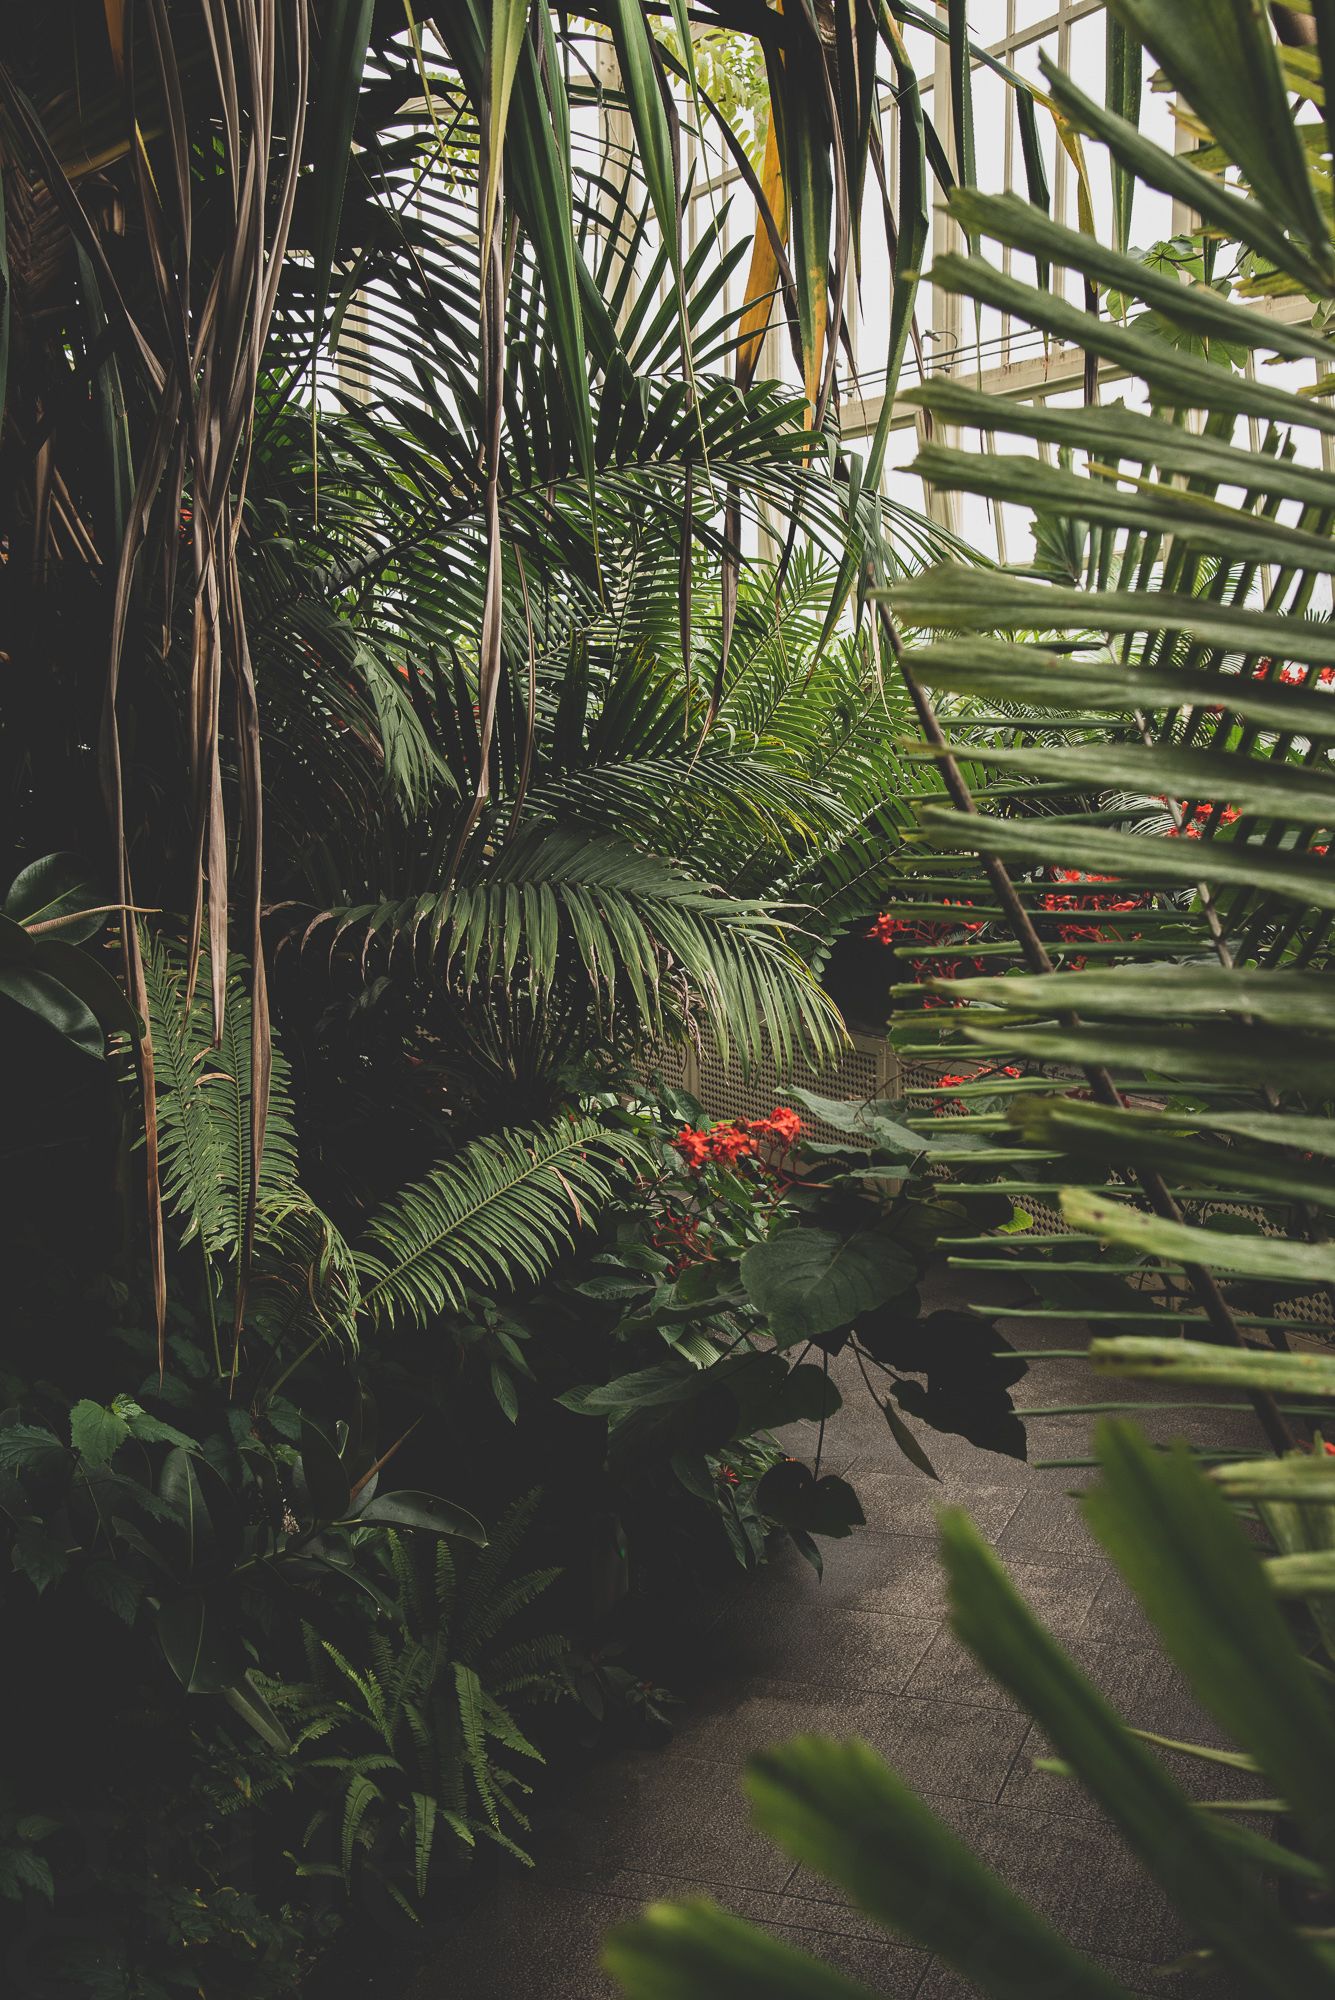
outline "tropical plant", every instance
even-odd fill
[[[1323,1240],[1330,1075],[1325,1032],[1328,821],[1333,814],[1330,625],[1323,611],[1335,486],[1307,448],[1332,427],[1322,400],[1268,379],[1265,362],[1328,364],[1326,335],[1266,308],[1276,294],[1330,297],[1335,259],[1305,126],[1287,100],[1317,58],[1279,48],[1259,11],[1233,8],[1227,49],[1208,44],[1204,7],[1166,16],[1120,3],[1114,10],[1161,61],[1207,139],[1193,156],[1169,154],[1055,74],[1050,86],[1064,117],[1105,143],[1119,173],[1167,191],[1201,217],[1202,278],[1065,230],[1022,201],[961,190],[951,201],[971,239],[987,235],[1117,294],[1118,317],[1080,309],[973,256],[938,259],[937,282],[1012,313],[1134,378],[1137,406],[1004,405],[946,381],[913,392],[942,424],[982,426],[1001,448],[982,457],[934,442],[918,462],[934,483],[1037,506],[1076,565],[1070,575],[996,574],[984,594],[958,565],[894,587],[881,615],[952,798],[921,817],[935,855],[904,915],[931,915],[963,893],[988,926],[986,977],[924,978],[896,1027],[904,1054],[991,1064],[1005,1106],[950,1120],[951,1144],[1063,1208],[1072,1237],[1015,1239],[1010,1261],[1052,1292],[1052,1310],[1098,1307],[1103,1271],[1139,1274],[1140,1300],[1106,1294],[1105,1308],[1233,1344],[1266,1334],[1282,1345],[1277,1310],[1334,1276]],[[1022,705],[1010,742],[987,742],[932,708],[926,687]],[[978,809],[958,764],[961,755],[1034,787],[1016,810]],[[1267,137],[1233,113],[1242,75],[1267,103]],[[1288,1434],[1264,1399],[1259,1407],[1274,1445]],[[1259,451],[1233,437],[1242,418],[1258,427]],[[901,632],[928,626],[941,636],[910,645]]]
[[[932,1185],[922,1168],[925,1141],[896,1118],[897,1105],[851,1105],[798,1091],[806,1110],[847,1135],[841,1144],[803,1140],[799,1114],[778,1106],[768,1119],[707,1122],[687,1097],[672,1100],[685,1123],[587,1271],[565,1284],[587,1310],[605,1312],[604,1381],[576,1383],[557,1398],[564,1407],[605,1424],[607,1464],[626,1510],[668,1470],[687,1495],[715,1511],[737,1560],[753,1565],[778,1529],[819,1569],[819,1537],[844,1537],[862,1523],[861,1508],[851,1484],[821,1467],[823,1425],[842,1403],[829,1363],[843,1352],[854,1360],[895,1444],[925,1476],[936,1477],[929,1456],[901,1411],[938,1430],[966,1436],[982,1447],[1024,1457],[1026,1440],[1009,1392],[1027,1366],[982,1316],[948,1311],[922,1314],[918,1285],[942,1231],[1009,1215],[1010,1205],[986,1194],[962,1198]],[[813,1465],[802,1463],[773,1444],[769,1433],[803,1418],[820,1426]]]
[[[328,1638],[307,1627],[308,1682],[273,1686],[273,1699],[293,1717],[299,1779],[324,1794],[307,1821],[304,1844],[309,1855],[332,1849],[337,1860],[306,1859],[299,1870],[304,1876],[335,1875],[353,1889],[359,1870],[370,1870],[393,1902],[412,1918],[428,1891],[433,1855],[457,1868],[482,1837],[528,1863],[521,1841],[529,1823],[520,1800],[529,1789],[514,1765],[543,1761],[512,1712],[518,1702],[552,1701],[564,1688],[568,1641],[556,1634],[515,1636],[510,1630],[560,1573],[552,1568],[519,1572],[514,1565],[540,1497],[535,1492],[506,1511],[485,1551],[459,1557],[443,1539],[429,1555],[392,1531],[380,1546],[381,1580],[396,1614],[390,1630],[369,1633],[366,1657],[353,1661]]]
[[[832,478],[827,425],[862,182],[882,170],[875,55],[887,47],[899,81],[902,211],[886,223],[898,256],[887,392],[908,339],[928,166],[948,180],[943,148],[922,115],[899,23],[916,8],[863,9],[854,37],[824,36],[802,8],[779,14],[719,0],[704,23],[744,42],[768,152],[759,178],[711,98],[681,11],[673,54],[641,6],[596,7],[583,23],[530,4],[446,8],[435,22],[364,4],[282,8],[273,0],[248,28],[191,6],[90,24],[72,7],[8,45],[2,87],[11,325],[0,507],[25,558],[14,569],[12,830],[19,851],[99,843],[101,804],[91,753],[101,713],[130,1001],[148,1015],[134,898],[184,914],[192,994],[207,931],[214,1034],[226,1017],[228,944],[241,947],[254,998],[243,1267],[253,1255],[270,1062],[264,901],[447,914],[462,988],[496,947],[497,909],[518,913],[523,943],[498,950],[511,979],[533,953],[539,990],[559,950],[605,1025],[613,980],[660,1024],[667,950],[675,953],[669,1022],[709,1012],[741,1047],[759,1030],[828,1051],[834,1028],[775,914],[723,897],[707,871],[664,870],[644,836],[591,882],[558,812],[525,812],[553,663],[590,621],[621,616],[646,574],[672,572],[683,669],[691,678],[695,559],[722,571],[721,632],[699,727],[715,740],[739,600],[741,517],[761,493],[842,560],[834,614],[863,568],[892,575],[902,552],[941,546],[926,524],[872,499],[885,440],[874,442],[865,489],[851,466]],[[677,227],[685,185],[671,80],[694,127],[713,123],[760,205],[743,308],[728,310],[721,215],[687,256]],[[799,358],[806,399],[756,381],[761,338],[778,298]],[[145,1150],[157,1317],[164,1320],[164,1252],[153,1180],[156,1072],[150,1033],[137,1044],[150,1140]],[[624,107],[635,144],[625,157],[585,143],[577,114]],[[963,8],[947,25],[963,132],[969,63]],[[568,796],[570,729],[581,710],[577,667],[557,705]],[[502,1070],[535,1034],[528,1000],[495,1059]],[[1029,131],[1034,93],[1012,78]],[[248,919],[229,941],[230,900]],[[261,757],[271,771],[264,832]]]
[[[104,931],[109,907],[100,901],[75,857],[58,853],[41,857],[24,868],[11,884],[0,907],[0,995],[29,1012],[85,1054],[101,1058],[109,1032],[134,1030],[136,1023],[120,986],[99,958],[83,948]]]
[[[820,1062],[841,1034],[813,970],[830,939],[885,901],[884,836],[902,832],[903,766],[868,723],[875,657],[838,622],[863,585],[961,551],[919,517],[876,500],[883,434],[862,470],[836,447],[837,356],[865,176],[885,179],[875,68],[887,49],[902,109],[886,408],[909,339],[929,173],[952,175],[923,111],[901,31],[917,8],[860,6],[849,21],[711,0],[703,24],[745,37],[745,72],[714,118],[724,47],[695,65],[692,16],[617,2],[576,20],[538,0],[466,0],[433,18],[364,0],[178,1],[93,14],[68,2],[15,20],[0,63],[0,532],[5,610],[0,844],[14,857],[0,945],[16,1240],[5,1363],[6,1530],[28,1688],[65,1692],[63,1735],[13,1745],[19,1841],[58,1775],[75,1819],[90,1786],[124,1802],[110,1867],[62,1964],[80,1991],[282,1990],[302,1931],[275,1839],[293,1768],[256,1676],[289,1679],[302,1615],[361,1673],[367,1620],[391,1616],[375,1567],[386,1527],[469,1534],[469,1516],[416,1490],[437,1472],[440,1420],[452,1325],[503,1355],[508,1294],[543,1283],[643,1161],[635,1120],[590,1094],[706,1020],[729,1050]],[[759,204],[754,240],[726,251],[722,214],[684,245],[681,124],[714,126]],[[219,1824],[234,1793],[275,1864],[253,1896],[238,1889]],[[783,514],[784,558],[750,582],[743,527],[762,501]],[[966,10],[948,16],[959,176],[968,183]],[[777,311],[791,335],[802,394],[759,379],[762,334]],[[402,1393],[411,1341],[431,1354],[389,1439],[375,1435],[377,1396]],[[628,114],[630,153],[585,140],[599,107]],[[119,934],[123,993],[108,995],[101,919]],[[54,1925],[70,1926],[70,1871],[55,1865]],[[746,101],[761,171],[727,120]],[[415,1470],[396,1493],[376,1485],[397,1452]],[[740,310],[728,285],[751,249]],[[1031,138],[1036,98],[1016,82]]]
[[[634,1134],[587,1116],[568,1116],[549,1128],[471,1141],[421,1181],[400,1189],[363,1220],[360,1240],[352,1245],[306,1194],[298,1178],[295,1125],[283,1050],[271,1040],[268,1116],[260,1158],[255,1228],[260,1255],[251,1277],[254,1306],[249,1343],[256,1355],[255,1383],[283,1382],[323,1338],[356,1343],[363,1324],[391,1326],[407,1317],[421,1324],[466,1301],[468,1287],[500,1289],[538,1279],[579,1228],[611,1198],[615,1175],[633,1165],[640,1148]],[[197,1239],[203,1254],[208,1305],[214,1326],[226,1281],[235,1300],[244,1230],[249,1163],[251,1002],[238,972],[228,969],[228,1008],[220,1043],[212,1043],[210,1010],[199,989],[190,995],[187,955],[158,936],[144,941],[142,960],[157,1072],[159,1171],[167,1212],[182,1222],[181,1247]],[[243,1363],[239,1329],[229,1363],[234,1380]]]

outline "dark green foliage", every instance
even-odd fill
[[[527,1861],[521,1842],[529,1825],[521,1801],[530,1788],[520,1771],[542,1758],[512,1713],[516,1701],[551,1700],[563,1691],[568,1642],[555,1633],[521,1637],[527,1609],[556,1581],[553,1569],[516,1572],[515,1559],[539,1497],[535,1494],[509,1509],[484,1553],[457,1557],[444,1539],[430,1545],[388,1533],[378,1554],[379,1584],[394,1614],[390,1630],[372,1633],[364,1656],[354,1660],[309,1626],[304,1633],[310,1680],[270,1686],[271,1699],[288,1716],[298,1755],[294,1782],[314,1803],[303,1837],[302,1877],[335,1874],[355,1893],[366,1870],[410,1917],[427,1896],[435,1859],[437,1877],[457,1871],[480,1837]]]

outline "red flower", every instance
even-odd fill
[[[686,1126],[671,1143],[680,1154],[685,1165],[694,1170],[702,1168],[710,1157],[710,1146],[709,1135]]]
[[[756,1151],[755,1141],[750,1133],[735,1124],[715,1126],[709,1135],[709,1155],[720,1164],[731,1166]]]
[[[788,1107],[776,1106],[767,1119],[752,1122],[751,1132],[761,1135],[771,1137],[786,1147],[792,1146],[801,1135],[802,1122],[797,1113]]]

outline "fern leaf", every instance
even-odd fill
[[[488,1820],[494,1825],[497,1815],[497,1800],[486,1743],[484,1693],[478,1675],[462,1662],[454,1662],[453,1668],[464,1757]]]
[[[470,1637],[474,1645],[482,1645],[500,1630],[525,1607],[544,1593],[563,1573],[559,1567],[552,1567],[522,1575],[497,1594],[483,1615],[476,1620]]]
[[[541,1753],[523,1733],[505,1708],[492,1695],[482,1692],[482,1709],[487,1733],[515,1753],[540,1763],[545,1761]]]
[[[571,1119],[531,1133],[512,1132],[476,1141],[380,1209],[367,1225],[365,1243],[355,1253],[363,1288],[363,1306],[376,1321],[391,1325],[406,1317],[420,1325],[449,1308],[463,1306],[466,1285],[512,1286],[522,1279],[538,1281],[592,1213],[612,1199],[614,1174],[628,1163],[647,1158],[642,1147],[626,1135],[608,1133],[592,1119]]]
[[[414,1864],[416,1888],[419,1899],[426,1895],[427,1878],[437,1816],[436,1800],[423,1793],[414,1791],[412,1798],[414,1821]]]
[[[359,1830],[366,1813],[372,1804],[383,1799],[383,1794],[369,1777],[360,1774],[352,1780],[346,1795],[341,1832],[341,1864],[345,1880],[351,1880],[353,1853]]]

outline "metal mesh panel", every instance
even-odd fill
[[[1315,1292],[1296,1298],[1278,1301],[1273,1308],[1275,1316],[1291,1322],[1298,1336],[1316,1340],[1322,1346],[1335,1345],[1335,1332],[1331,1324],[1331,1302],[1324,1293]],[[1263,1209],[1230,1202],[1182,1203],[1185,1218],[1193,1224],[1202,1225],[1215,1216],[1232,1217],[1255,1224],[1266,1236],[1279,1237],[1284,1234]],[[1018,1203],[1032,1217],[1035,1234],[1074,1234],[1059,1208],[1028,1194]],[[942,1066],[915,1064],[902,1067],[900,1088],[931,1086],[937,1082]],[[1149,1269],[1127,1273],[1128,1282],[1152,1301],[1165,1290],[1158,1272]],[[1049,1071],[1053,1083],[1081,1081],[1075,1070]],[[947,1100],[940,1114],[946,1118],[963,1114]],[[951,1169],[940,1165],[932,1170],[938,1177],[948,1178]],[[1122,1175],[1112,1175],[1114,1185],[1123,1181]]]
[[[768,1054],[753,1065],[747,1074],[736,1064],[725,1066],[712,1049],[699,1061],[696,1095],[712,1119],[762,1118],[786,1100],[786,1093],[793,1081],[792,1075],[784,1077]],[[861,1102],[885,1094],[889,1064],[880,1044],[867,1042],[842,1052],[838,1065],[810,1079],[811,1088],[822,1095],[845,1102]],[[819,1141],[836,1141],[847,1136],[803,1110],[804,1134]]]
[[[657,1051],[645,1069],[696,1097],[709,1120],[765,1118],[777,1105],[787,1102],[795,1081],[800,1081],[819,1094],[851,1103],[897,1094],[899,1067],[883,1038],[855,1036],[836,1064],[817,1074],[794,1076],[781,1070],[768,1052],[745,1070],[739,1062],[724,1063],[713,1048],[701,1052],[682,1046]],[[805,1134],[819,1141],[837,1141],[847,1135],[802,1111]]]

